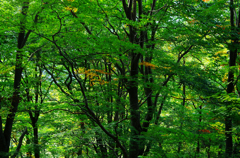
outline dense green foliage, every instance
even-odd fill
[[[217,157],[221,158],[240,157],[240,127],[239,104],[240,86],[239,79],[240,73],[238,53],[240,30],[240,6],[238,1],[210,0],[109,0],[0,0],[1,7],[0,26],[0,158],[17,157],[57,157],[126,158],[151,157],[155,158],[194,157]]]

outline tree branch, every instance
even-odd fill
[[[23,137],[24,139],[25,134],[28,134],[27,127],[25,127],[25,129],[21,135],[19,139],[19,142],[17,147],[14,153],[11,157],[11,158],[15,158],[19,152],[22,145]]]

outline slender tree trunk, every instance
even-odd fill
[[[39,148],[38,144],[39,146],[38,139],[39,139],[38,136],[38,128],[36,124],[34,124],[33,127],[34,139],[33,137],[34,147],[34,152],[35,158],[40,158],[40,152]]]
[[[141,132],[140,118],[138,100],[138,59],[138,55],[134,53],[132,56],[131,67],[131,73],[130,71],[131,80],[129,83],[129,96],[130,100],[131,126],[131,133],[129,149],[129,157],[132,158],[136,158],[138,157],[139,149],[139,136]]]
[[[24,46],[26,42],[31,31],[30,31],[25,35],[25,22],[29,5],[29,1],[25,0],[27,1],[23,2],[22,11],[22,17],[20,23],[20,30],[18,36],[18,50],[16,54],[16,60],[14,78],[14,91],[12,97],[11,108],[6,121],[4,131],[2,128],[2,119],[0,115],[0,119],[0,143],[0,152],[2,156],[2,158],[8,158],[9,147],[10,145],[12,128],[15,117],[18,107],[20,100],[20,89],[21,77],[23,68],[22,63],[22,50],[21,50]],[[6,155],[5,157],[4,155],[5,153]]]
[[[25,127],[25,129],[21,135],[19,139],[19,141],[16,149],[14,154],[10,157],[13,158],[17,157],[17,156],[19,153],[20,149],[22,145],[23,139],[26,134],[28,134],[27,127]]]
[[[31,149],[28,149],[27,153],[26,154],[27,157],[30,158],[32,157],[32,154]],[[29,146],[31,142],[28,135],[26,136],[27,138],[26,144]]]
[[[199,133],[200,129],[202,120],[202,114],[201,116],[202,112],[201,113],[202,106],[200,106],[199,109],[200,109],[199,114],[199,121],[198,134],[199,132],[198,136],[197,145],[196,152],[196,156],[194,157],[199,157],[200,151],[200,131]]]
[[[186,101],[186,86],[184,82],[183,84],[183,92],[182,101],[183,109],[182,114],[184,117],[184,109]],[[177,151],[179,155],[181,151],[182,142],[180,141],[178,145],[178,148]],[[180,130],[182,130],[183,124],[183,122],[181,122],[180,126]],[[185,60],[183,60],[183,65],[185,65]]]
[[[129,157],[132,158],[138,158],[139,152],[139,137],[141,133],[140,115],[139,111],[138,96],[138,67],[140,56],[140,55],[132,51],[130,54],[131,58],[130,78],[130,80],[128,84],[128,88],[130,104],[130,110],[131,128],[131,132],[129,148]],[[136,34],[135,28],[132,26],[130,26],[130,42],[133,43],[135,42],[135,38]]]
[[[31,124],[33,128],[33,142],[34,154],[35,158],[40,158],[40,152],[38,144],[38,130],[37,121],[39,116],[39,112],[36,112],[35,110],[35,115],[34,117],[31,111],[29,111],[29,115],[31,120]]]
[[[138,158],[139,152],[139,137],[141,133],[140,117],[138,99],[138,67],[140,56],[136,51],[135,53],[133,49],[129,55],[131,57],[130,76],[128,84],[128,88],[130,104],[130,113],[131,129],[130,127],[131,133],[130,137],[129,152],[129,157],[132,158]],[[136,4],[137,6],[136,0],[129,0],[127,5],[126,0],[122,0],[122,3],[127,19],[132,21],[136,21]],[[138,43],[137,36],[136,28],[130,25],[129,28],[129,41],[133,44]],[[138,0],[138,4],[142,4],[141,3],[142,0]],[[139,10],[143,9],[140,6]]]
[[[233,0],[230,0],[230,16],[231,32],[230,30],[231,43],[229,44],[230,54],[229,65],[230,69],[228,75],[228,79],[227,92],[228,94],[233,93],[234,93],[234,71],[230,68],[236,65],[237,51],[238,39],[235,35],[234,33],[236,28],[240,24],[236,24],[235,26],[234,19],[234,2]],[[225,127],[226,145],[225,156],[226,158],[230,158],[234,155],[232,155],[233,149],[232,130],[232,122],[231,109],[232,111],[231,105],[227,105],[226,110],[225,123]],[[239,20],[239,17],[238,18]]]

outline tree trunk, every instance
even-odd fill
[[[40,158],[40,152],[38,144],[38,128],[36,124],[34,124],[33,127],[34,136],[33,140],[34,144],[34,152],[35,158]]]
[[[228,79],[227,92],[228,94],[233,93],[234,93],[234,71],[230,68],[236,65],[237,51],[238,39],[239,38],[234,35],[234,33],[237,25],[239,27],[237,23],[235,26],[234,19],[234,8],[233,4],[234,4],[233,0],[230,0],[230,19],[231,29],[230,33],[231,42],[229,45],[230,52],[229,67],[230,67],[228,75]],[[232,130],[232,122],[231,109],[232,111],[231,105],[227,105],[226,110],[225,123],[225,127],[226,145],[225,156],[226,158],[230,158],[234,155],[232,155],[233,149]]]
[[[139,152],[139,137],[141,133],[140,117],[138,99],[138,67],[140,56],[137,52],[133,52],[136,50],[131,50],[133,51],[130,51],[129,55],[131,58],[130,76],[128,84],[128,88],[130,104],[130,116],[131,126],[130,128],[131,132],[130,136],[129,153],[129,157],[132,158],[138,158]],[[137,14],[136,8],[136,4],[137,6],[136,0],[129,0],[127,5],[126,0],[122,0],[122,3],[127,19],[132,21],[136,21],[136,12]],[[138,44],[136,28],[130,25],[129,26],[129,33],[128,38],[129,36],[129,41],[133,44]],[[143,7],[139,6],[139,11],[141,12],[142,8]],[[137,3],[141,5],[141,0]],[[140,17],[142,13],[138,13]]]
[[[139,138],[141,131],[140,118],[138,100],[138,61],[139,59],[137,54],[133,53],[132,57],[131,68],[130,77],[129,88],[128,93],[129,91],[130,105],[130,109],[131,117],[130,115],[131,123],[131,132],[129,150],[129,157],[132,158],[136,158],[138,157],[139,149]]]
[[[0,150],[1,155],[5,155],[4,154],[7,156],[2,156],[2,158],[8,158],[9,147],[10,145],[12,128],[16,112],[17,112],[18,107],[20,100],[20,89],[21,77],[23,68],[22,63],[22,50],[21,50],[24,46],[26,42],[31,31],[30,31],[25,35],[25,21],[27,13],[28,7],[29,7],[29,3],[30,2],[26,1],[24,3],[23,1],[22,12],[22,17],[20,23],[20,30],[18,36],[18,50],[16,54],[16,58],[14,78],[14,91],[12,96],[11,107],[10,111],[7,117],[4,130],[2,128],[2,119],[0,115],[0,119],[0,143],[1,141]]]

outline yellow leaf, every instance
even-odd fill
[[[147,67],[149,67],[153,69],[155,69],[157,66],[148,62],[144,61],[142,62],[138,65],[143,65]]]
[[[70,11],[77,12],[78,9],[77,8],[67,7],[69,6],[65,7],[65,10]]]
[[[77,8],[73,8],[72,10],[73,12],[77,12],[78,9]]]

